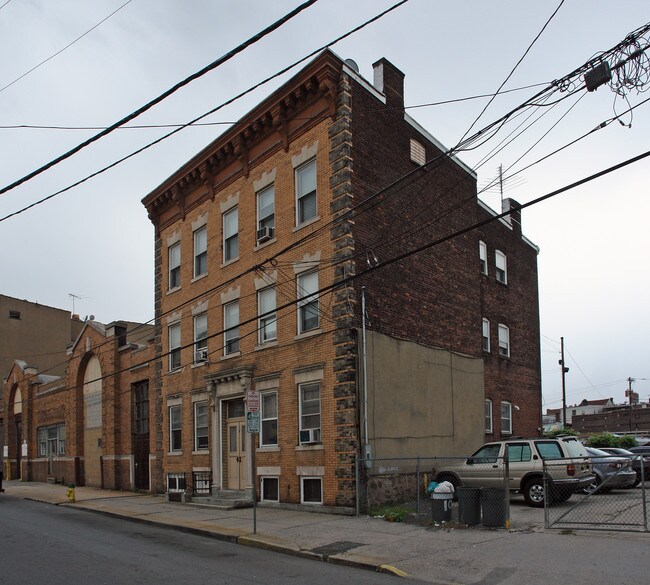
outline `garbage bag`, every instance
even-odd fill
[[[430,482],[427,488],[427,494],[432,493],[439,484],[437,482],[433,481],[431,482]]]
[[[452,483],[448,481],[443,481],[434,488],[433,492],[436,493],[454,493],[454,487]]]

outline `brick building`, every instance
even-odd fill
[[[376,63],[374,85],[362,78],[355,68],[327,50],[143,199],[155,229],[156,336],[155,395],[161,398],[154,425],[162,432],[156,443],[167,492],[185,490],[188,478],[210,478],[213,492],[232,490],[250,494],[254,484],[263,501],[351,509],[355,504],[355,460],[366,454],[378,457],[465,454],[491,436],[539,433],[541,410],[536,248],[521,235],[521,216],[513,201],[509,217],[456,237],[450,236],[494,213],[476,200],[476,174],[458,159],[441,156],[445,149],[404,111],[404,75],[384,58]],[[246,397],[260,396],[260,433],[248,434]],[[442,242],[415,255],[405,253],[436,239]],[[366,308],[366,336],[362,334],[362,295]]]
[[[153,346],[149,343],[154,327],[135,323],[116,322],[106,325],[88,320],[72,344],[67,344],[64,375],[49,375],[22,360],[16,359],[4,381],[3,394],[6,407],[5,468],[8,477],[39,481],[73,482],[79,485],[99,486],[110,489],[151,489],[153,476],[161,476],[157,461],[152,457],[154,435],[149,430],[149,418],[155,402],[149,395],[150,362],[153,355]]]

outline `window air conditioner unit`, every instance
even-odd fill
[[[195,352],[195,361],[196,363],[203,362],[207,361],[208,357],[208,354],[207,349],[203,349]]]
[[[265,226],[258,230],[257,231],[257,238],[258,244],[269,240],[273,237],[274,233],[274,228],[267,226]]]
[[[300,430],[300,444],[307,444],[320,443],[320,429],[309,429],[305,430]]]

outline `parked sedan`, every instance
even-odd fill
[[[587,452],[591,458],[592,470],[596,477],[591,490],[597,493],[606,493],[615,488],[629,488],[635,485],[637,476],[635,471],[632,469],[630,459],[625,457],[610,454],[604,450],[586,447]]]
[[[646,447],[635,447],[636,452],[620,448],[611,448],[602,448],[600,449],[610,454],[625,457],[632,459],[632,468],[636,473],[636,481],[633,487],[635,487],[641,483],[642,479],[641,463],[643,462],[643,480],[650,480],[650,448]]]

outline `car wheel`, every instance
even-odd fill
[[[641,482],[641,476],[640,472],[637,471],[636,479],[632,487],[636,488]]]
[[[535,478],[526,482],[524,489],[524,497],[527,504],[532,507],[544,507],[545,496],[544,483],[542,478]]]

